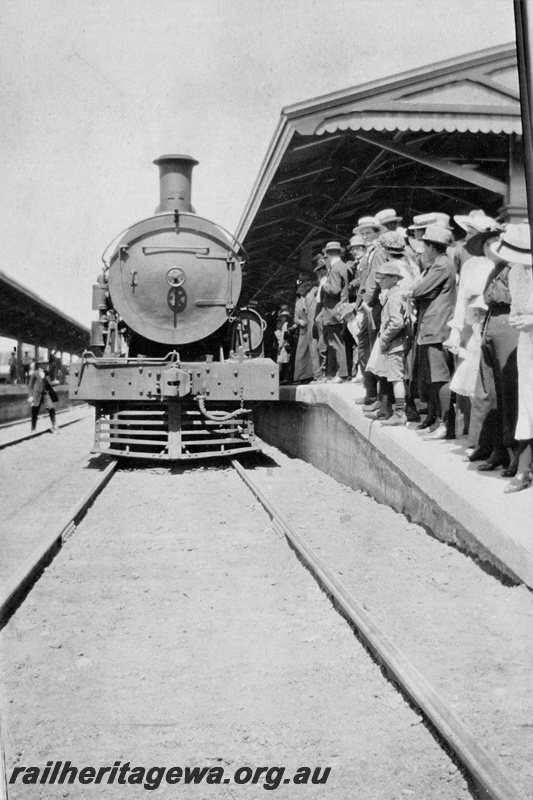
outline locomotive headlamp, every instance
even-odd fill
[[[178,287],[182,285],[185,281],[186,277],[184,271],[177,267],[173,267],[169,269],[166,275],[166,280],[168,284],[172,287]]]

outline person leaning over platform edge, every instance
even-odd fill
[[[35,430],[40,409],[44,400],[52,425],[51,433],[57,433],[55,404],[58,399],[57,395],[50,383],[48,368],[48,362],[41,361],[37,364],[34,372],[32,374],[28,386],[29,395],[28,400],[32,404],[31,411],[31,431]]]
[[[321,289],[323,306],[322,317],[326,350],[326,378],[328,383],[342,383],[348,378],[346,353],[343,337],[344,324],[336,308],[341,303],[348,303],[348,276],[346,266],[341,259],[342,248],[339,242],[329,242],[325,248],[326,261],[328,270],[325,282]]]
[[[418,326],[417,343],[419,359],[419,376],[420,396],[428,396],[428,415],[419,428],[434,427],[425,439],[443,439],[447,437],[447,424],[451,397],[449,388],[453,366],[451,355],[442,346],[448,335],[448,323],[454,312],[456,301],[456,273],[455,266],[447,251],[452,241],[451,231],[436,225],[427,228],[421,240],[424,246],[423,260],[425,269],[420,278],[411,288],[408,293],[416,302],[418,313]]]

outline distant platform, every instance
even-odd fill
[[[28,387],[23,384],[0,384],[0,426],[30,418],[30,404],[28,401]],[[69,389],[67,385],[60,385],[54,387],[58,395],[58,402],[56,406],[58,410],[70,407],[70,406],[79,405],[79,401],[71,401],[69,397]],[[43,404],[41,413],[47,413]]]
[[[363,386],[357,382],[338,385],[319,384],[280,387],[280,403],[264,403],[255,411],[258,436],[289,454],[303,459],[352,488],[364,490],[379,501],[406,515],[410,519],[425,526],[435,537],[448,542],[492,565],[510,578],[533,588],[533,488],[514,494],[503,494],[509,479],[501,477],[500,471],[479,473],[475,464],[461,461],[467,447],[466,437],[441,441],[425,441],[416,430],[416,422],[403,427],[388,428],[363,416],[362,406],[356,406],[353,401],[364,396]]]

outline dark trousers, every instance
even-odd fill
[[[518,382],[517,353],[518,333],[509,324],[509,314],[494,314],[490,313],[482,338],[480,368],[476,393],[472,404],[471,425],[474,431],[479,431],[477,445],[489,447],[496,451],[513,447],[518,414]]]
[[[347,367],[346,353],[343,335],[343,330],[344,326],[340,324],[334,325],[324,325],[323,331],[326,348],[326,377],[330,378],[335,377],[338,373],[341,378],[346,378],[348,374]]]
[[[360,368],[362,372],[366,399],[375,399],[377,396],[377,378],[373,373],[369,372],[366,368],[372,349],[377,337],[377,330],[372,327],[369,316],[365,313],[363,317],[358,339],[358,359]]]

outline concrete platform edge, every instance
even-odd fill
[[[533,588],[533,555],[475,502],[430,468],[408,449],[409,440],[398,442],[398,437],[416,434],[407,430],[388,430],[365,418],[353,402],[353,393],[345,390],[313,385],[296,387],[282,387],[279,403],[264,403],[256,409],[255,418],[258,436],[292,456],[301,458],[351,488],[364,490],[379,502],[387,505],[424,527],[436,538],[455,545],[514,580]]]

